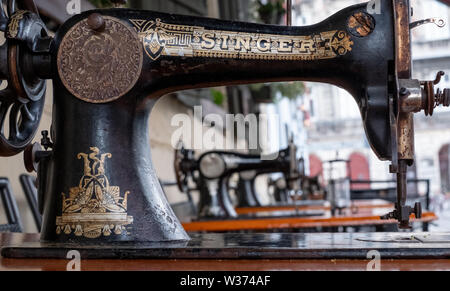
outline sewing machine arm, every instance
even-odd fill
[[[76,30],[90,30],[89,22],[109,23],[105,31],[114,34],[109,26],[119,21],[117,30],[130,30],[130,43],[134,36],[142,46],[142,52],[128,47],[128,52],[119,50],[120,45],[115,44],[116,58],[110,60],[118,62],[124,61],[128,53],[135,61],[135,73],[140,75],[139,80],[129,80],[135,83],[125,97],[130,99],[137,98],[158,97],[167,93],[184,89],[248,83],[284,81],[311,81],[328,83],[342,87],[352,94],[360,109],[369,142],[379,158],[385,160],[391,159],[389,119],[389,89],[386,82],[395,78],[394,18],[392,8],[378,15],[371,15],[366,12],[366,5],[356,5],[343,10],[324,21],[315,25],[302,27],[287,27],[233,22],[194,17],[122,9],[91,11],[77,16],[66,22],[56,35],[54,49],[54,77],[59,77],[69,92],[63,88],[57,94],[66,93],[89,102],[106,102],[119,98],[121,94],[110,94],[106,89],[89,79],[89,66],[78,57],[85,43],[75,42]],[[107,58],[113,47],[108,47],[114,43],[98,39],[101,47],[92,58]],[[100,24],[98,30],[90,34],[102,36],[104,27]],[[85,85],[82,89],[74,80],[78,78]],[[76,76],[81,67],[83,72]],[[361,25],[358,21],[366,23]]]

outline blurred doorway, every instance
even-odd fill
[[[349,160],[348,175],[352,181],[366,181],[370,180],[370,171],[369,164],[368,160],[366,156],[360,153],[355,152],[350,155]],[[360,184],[361,183],[356,183],[351,185],[351,190],[359,190],[370,189],[370,183]]]
[[[323,165],[322,161],[317,155],[313,154],[312,153],[309,157],[310,171],[310,177],[324,176],[323,175]]]

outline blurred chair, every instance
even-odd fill
[[[20,181],[23,191],[25,195],[34,219],[37,228],[39,232],[41,231],[42,219],[42,217],[39,210],[38,202],[38,198],[36,183],[36,179],[35,177],[30,175],[22,174],[20,177]]]
[[[11,186],[9,180],[6,178],[0,178],[0,197],[3,205],[7,220],[7,224],[0,225],[0,232],[13,232],[18,233],[23,232],[23,227],[18,208],[16,200],[13,194]]]

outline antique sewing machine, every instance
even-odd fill
[[[276,159],[268,160],[261,159],[261,155],[254,155],[225,151],[210,151],[202,154],[197,160],[194,156],[195,152],[180,146],[175,152],[174,167],[180,192],[188,193],[193,190],[189,188],[189,180],[193,180],[200,195],[198,211],[198,218],[237,218],[238,216],[230,196],[230,180],[234,174],[240,174],[235,191],[238,202],[237,207],[262,206],[256,193],[254,187],[255,178],[259,175],[274,173],[279,173],[283,174],[284,188],[290,195],[302,197],[301,189],[304,178],[303,165],[296,157],[296,146],[291,140],[287,148],[276,153]],[[295,215],[300,216],[300,212]]]
[[[380,0],[382,14],[369,13],[367,4],[355,5],[342,10],[320,23],[303,27],[263,25],[125,9],[111,9],[90,11],[74,16],[62,25],[53,37],[49,35],[32,1],[3,0],[0,12],[0,29],[5,32],[6,42],[0,48],[0,78],[9,82],[0,95],[0,156],[12,156],[25,151],[26,168],[38,171],[39,201],[43,217],[41,241],[63,244],[112,244],[122,242],[165,242],[188,241],[189,237],[175,216],[163,194],[152,164],[149,141],[148,116],[159,96],[182,89],[273,81],[311,81],[328,83],[345,89],[352,94],[360,109],[367,138],[375,154],[382,160],[392,161],[391,172],[397,174],[397,203],[394,211],[382,218],[398,220],[401,228],[408,228],[411,214],[421,217],[420,204],[413,207],[406,205],[406,170],[414,161],[414,135],[413,114],[423,111],[430,116],[437,105],[450,106],[450,89],[434,91],[443,73],[431,82],[411,79],[411,51],[410,29],[429,21],[410,23],[411,10],[408,0]],[[51,129],[43,134],[41,143],[30,146],[38,127],[43,108],[47,79],[53,79],[53,116]]]
[[[187,149],[181,144],[175,151],[174,166],[178,188],[180,192],[190,195],[192,191],[198,191],[200,195],[199,217],[236,217],[237,213],[234,208],[247,208],[254,207],[263,211],[265,207],[256,189],[256,180],[259,176],[269,174],[280,174],[276,179],[269,178],[267,188],[272,187],[275,204],[269,206],[289,206],[312,204],[316,206],[324,204],[322,200],[308,201],[312,203],[303,203],[297,200],[309,199],[319,192],[315,178],[306,177],[304,173],[304,163],[301,157],[297,163],[290,161],[289,148],[285,149],[274,155],[278,159],[270,161],[260,160],[262,156],[223,151],[213,151],[202,154],[199,158],[195,158],[195,151]],[[213,179],[208,178],[209,174],[203,174],[200,165],[203,160],[203,172],[220,171],[215,163],[206,163],[218,157],[224,162],[224,169],[221,173],[221,177]],[[230,192],[234,192],[236,205],[231,204]],[[237,174],[236,180],[233,186],[230,182],[234,174]],[[227,212],[223,205],[227,205],[231,212]],[[289,147],[296,147],[291,140]],[[191,180],[196,187],[190,186]],[[294,178],[289,177],[296,173]],[[211,166],[211,171],[207,168]],[[292,165],[296,168],[291,169]]]

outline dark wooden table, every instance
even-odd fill
[[[362,271],[366,270],[369,260],[257,260],[186,260],[81,260],[81,271]],[[381,265],[381,271],[422,271],[433,270],[437,271],[446,270],[450,270],[450,260],[382,260]],[[0,271],[10,271],[21,270],[26,271],[30,270],[35,271],[65,271],[67,266],[68,260],[34,260],[0,259]]]
[[[285,204],[283,205],[273,205],[257,207],[244,207],[236,208],[236,212],[239,214],[247,214],[261,212],[266,212],[289,211],[293,211],[297,209],[300,211],[317,210],[321,210],[328,211],[332,209],[328,201],[316,201],[312,200],[311,203],[298,203],[298,206]],[[359,209],[389,208],[395,207],[393,203],[385,200],[379,199],[373,199],[369,200],[356,200],[352,201],[352,208]]]
[[[358,259],[216,259],[132,259],[112,260],[98,259],[81,261],[81,271],[106,270],[152,270],[183,271],[271,271],[288,270],[298,271],[311,270],[366,270],[369,260],[364,258]],[[450,260],[446,258],[412,258],[410,259],[386,259],[381,261],[381,270],[450,270]],[[55,271],[63,271],[67,269],[68,259],[9,259],[0,257],[0,271],[13,270],[32,270]],[[0,248],[11,244],[36,243],[38,239],[38,234],[0,234]],[[347,235],[326,234],[321,237],[329,239],[330,235],[334,238],[343,237]],[[345,244],[345,240],[341,242],[334,242],[336,248],[340,244]],[[367,235],[376,239],[384,238],[381,236]],[[436,248],[437,244],[432,242],[431,248]],[[307,242],[314,238],[307,235]],[[371,243],[373,247],[380,245]],[[407,249],[414,246],[408,245]],[[447,241],[446,247],[450,247]]]
[[[306,212],[323,211],[324,214],[319,216],[312,216],[296,217],[295,212],[295,207],[289,205],[277,206],[238,208],[237,211],[240,215],[250,215],[256,213],[260,215],[266,214],[265,218],[224,219],[224,220],[214,219],[202,221],[183,222],[183,226],[187,231],[196,232],[218,232],[248,230],[257,231],[262,231],[282,229],[304,229],[318,227],[348,227],[393,225],[398,222],[395,220],[381,220],[380,216],[386,214],[394,209],[394,204],[390,202],[382,200],[357,200],[352,202],[352,207],[343,210],[341,214],[332,217],[329,204],[323,205],[303,205],[296,208],[301,212]],[[412,222],[424,223],[428,223],[438,219],[434,212],[424,212],[421,219],[416,219],[411,215]]]

